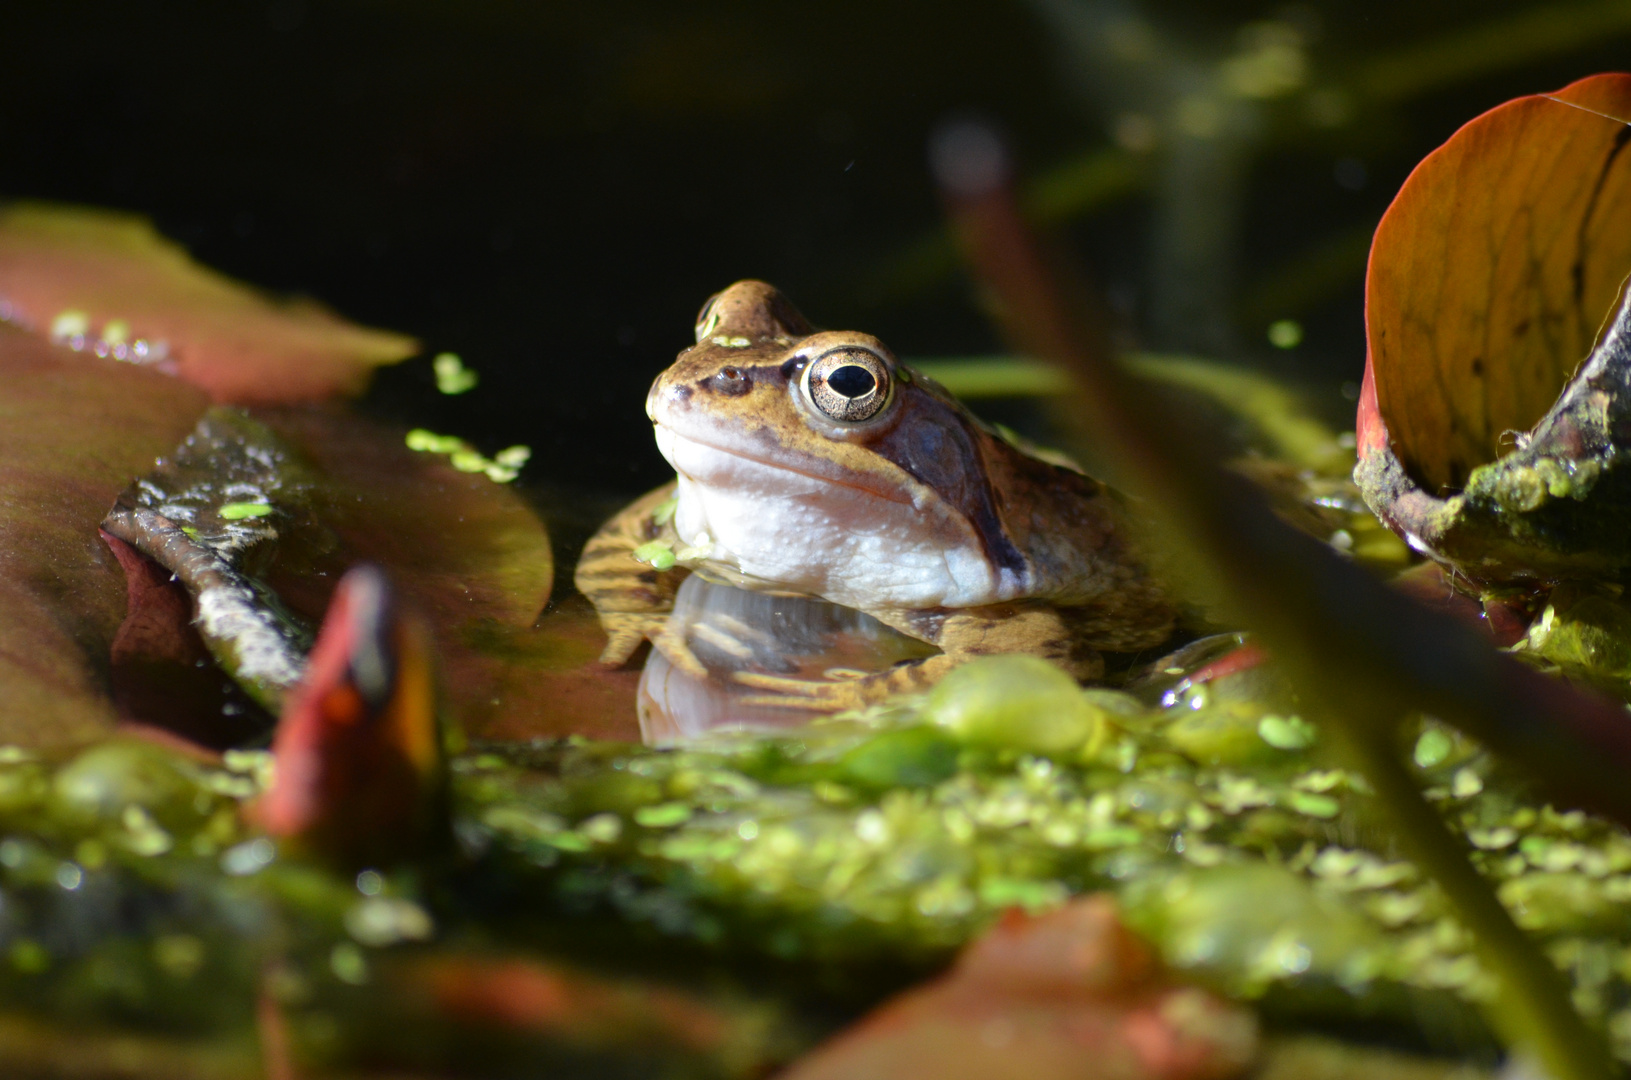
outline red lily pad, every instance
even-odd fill
[[[1460,577],[1485,586],[1620,574],[1631,561],[1621,520],[1631,509],[1615,460],[1624,429],[1625,327],[1610,333],[1623,282],[1631,268],[1631,74],[1587,78],[1554,93],[1516,99],[1471,121],[1415,169],[1384,217],[1373,244],[1367,280],[1368,362],[1357,422],[1360,464],[1355,476],[1377,515],[1414,544],[1452,567]]]
[[[104,212],[15,207],[0,213],[0,309],[13,324],[0,329],[0,604],[0,743],[75,744],[107,733],[120,718],[169,729],[214,746],[239,741],[249,721],[243,700],[178,675],[195,670],[199,646],[166,574],[135,561],[130,591],[97,527],[120,492],[182,443],[214,397],[263,402],[357,390],[372,365],[411,352],[410,339],[351,327],[307,307],[280,305],[197,266],[140,220]],[[391,575],[409,604],[433,621],[447,703],[472,735],[501,738],[573,733],[634,738],[635,674],[598,669],[599,633],[591,612],[570,602],[537,626],[554,575],[548,537],[536,515],[513,491],[403,446],[403,433],[332,409],[274,411],[265,417],[302,455],[318,477],[301,541],[280,549],[272,577],[292,606],[315,626],[342,571],[357,560],[379,563]],[[56,315],[69,306],[83,311],[98,334],[115,318],[129,322],[124,341],[169,339],[174,379],[153,365],[100,356],[87,341],[49,344],[44,337]]]
[[[183,437],[206,406],[206,396],[192,385],[135,366],[68,352],[11,328],[0,329],[0,511],[0,742],[38,746],[73,744],[111,731],[118,715],[108,691],[110,651],[126,609],[126,586],[117,563],[98,537],[97,524],[120,490]]]
[[[236,409],[212,408],[180,447],[121,496],[104,527],[165,566],[188,590],[216,590],[204,636],[217,659],[258,700],[275,711],[304,664],[300,628],[260,597],[266,588],[310,628],[323,620],[336,584],[348,568],[365,561],[383,568],[409,610],[425,615],[432,627],[444,701],[459,724],[473,737],[521,739],[572,734],[635,738],[635,672],[612,672],[595,663],[602,642],[587,605],[569,603],[541,618],[555,573],[549,539],[536,514],[512,488],[454,468],[442,456],[409,450],[403,432],[330,407],[297,407],[246,414]],[[224,513],[252,493],[258,514],[229,522]],[[141,717],[147,724],[176,728],[162,707]],[[132,619],[141,622],[149,613],[132,608]]]
[[[0,316],[78,349],[156,367],[201,387],[217,402],[261,404],[312,400],[361,392],[374,368],[403,360],[419,350],[413,337],[351,324],[309,300],[278,300],[195,263],[183,248],[159,235],[145,218],[106,210],[18,203],[0,211]]]
[[[409,607],[427,616],[434,636],[444,696],[456,719],[473,738],[522,738],[574,734],[627,739],[638,737],[634,705],[638,673],[607,671],[596,663],[603,639],[587,605],[568,602],[544,616],[555,569],[544,525],[514,490],[476,473],[458,472],[440,456],[408,450],[401,431],[328,409],[273,410],[256,414],[299,452],[314,479],[309,498],[312,518],[333,541],[325,549],[307,542],[280,553],[266,580],[292,608],[316,624],[342,571],[357,561],[374,562],[386,571]]]

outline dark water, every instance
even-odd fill
[[[907,356],[982,353],[998,345],[955,271],[907,289],[887,273],[891,258],[938,227],[939,211],[923,165],[925,136],[946,115],[975,111],[1009,131],[1024,176],[1037,176],[1092,150],[1139,144],[1139,117],[1177,115],[1171,97],[1110,71],[1091,79],[1048,9],[1111,16],[1144,31],[1098,33],[1164,63],[1188,56],[1203,69],[1249,46],[1265,21],[1294,32],[1304,64],[1297,87],[1261,104],[1237,177],[1226,257],[1203,275],[1226,299],[1230,322],[1212,348],[1311,381],[1334,416],[1349,408],[1336,391],[1362,367],[1361,280],[1364,235],[1412,164],[1467,118],[1508,98],[1623,65],[1626,27],[1568,37],[1574,7],[1509,1],[1478,4],[1161,2],[1110,4],[856,0],[762,4],[726,2],[395,4],[277,0],[270,3],[12,4],[3,15],[7,57],[0,69],[0,195],[100,203],[148,213],[207,262],[273,289],[311,293],[357,319],[418,333],[431,349],[454,349],[483,374],[483,388],[461,399],[438,398],[423,361],[385,375],[371,402],[377,411],[474,437],[488,449],[525,441],[538,451],[530,475],[556,485],[622,494],[654,485],[664,474],[639,406],[645,385],[685,342],[692,313],[710,292],[744,275],[774,279],[821,325],[872,329]],[[1229,179],[1201,162],[1177,191],[1147,187],[1051,226],[1063,248],[1092,269],[1136,342],[1152,347],[1194,346],[1151,298],[1161,220]],[[1550,10],[1565,33],[1554,45],[1511,20]],[[1294,349],[1270,347],[1266,324],[1295,318],[1305,333]],[[1290,299],[1261,298],[1276,273],[1309,287]]]

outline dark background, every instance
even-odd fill
[[[871,330],[908,357],[989,352],[998,344],[955,270],[913,287],[887,287],[892,259],[939,228],[939,208],[924,165],[926,135],[947,115],[981,114],[1007,130],[1025,178],[1114,145],[1115,116],[1083,94],[1057,34],[1020,0],[606,0],[584,3],[217,2],[9,4],[0,72],[0,197],[86,202],[144,212],[208,264],[273,290],[313,295],[359,321],[416,333],[431,351],[454,349],[483,376],[479,390],[458,399],[437,396],[424,358],[383,375],[367,404],[375,412],[467,436],[488,450],[523,441],[537,452],[528,475],[547,484],[612,493],[639,490],[665,477],[640,406],[646,385],[688,340],[692,316],[707,294],[745,275],[777,281],[818,324]],[[1372,224],[1412,165],[1472,115],[1508,99],[1631,62],[1631,4],[1341,0],[1292,6],[1219,0],[1156,0],[1118,6],[1154,28],[1163,47],[1202,58],[1226,56],[1255,20],[1300,27],[1310,67],[1306,89],[1265,106],[1267,133],[1254,144],[1228,288],[1245,299],[1260,281],[1301,281],[1277,311],[1241,300],[1232,337],[1216,350],[1305,382],[1319,406],[1340,417],[1363,364],[1362,246],[1340,244]],[[1048,226],[1101,280],[1135,340],[1161,348],[1144,312],[1153,196],[1136,190]],[[1319,88],[1346,96],[1348,116],[1336,123],[1299,120],[1302,100]],[[1264,337],[1269,315],[1299,319],[1307,334],[1296,349],[1274,350]]]

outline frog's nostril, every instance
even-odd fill
[[[700,385],[717,393],[729,396],[736,396],[746,393],[751,387],[751,379],[745,371],[733,366],[725,366],[712,375],[701,381]]]

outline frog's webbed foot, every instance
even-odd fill
[[[651,638],[653,648],[684,674],[694,679],[703,680],[709,677],[709,670],[696,656],[690,647],[683,629],[677,628],[671,618],[663,621],[659,630]]]
[[[937,681],[962,659],[941,655],[897,665],[885,671],[867,674],[836,669],[826,681],[736,671],[730,678],[738,684],[765,692],[741,698],[743,705],[832,713],[861,708],[895,694],[921,691]]]
[[[628,662],[646,640],[655,640],[663,634],[667,620],[667,614],[659,614],[628,612],[601,612],[599,616],[602,627],[608,638],[607,644],[599,658],[601,664],[609,666],[620,666]]]

